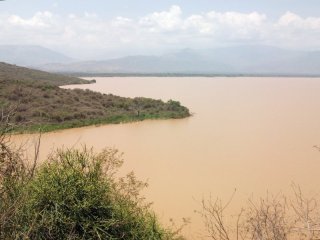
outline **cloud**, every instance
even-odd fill
[[[15,15],[13,15],[9,16],[7,20],[9,24],[13,25],[14,26],[28,27],[33,28],[39,28],[48,27],[51,25],[53,17],[53,15],[51,12],[47,11],[43,12],[37,12],[32,18],[28,19],[23,19],[22,17]]]
[[[311,30],[320,30],[320,18],[316,18],[312,17],[303,18],[296,14],[291,12],[287,12],[282,16],[281,17],[278,22],[278,26],[281,27],[294,29]]]
[[[270,35],[270,39],[282,46],[293,47],[291,48],[297,47],[302,49],[307,48],[320,49],[320,42],[316,39],[320,39],[320,18],[308,17],[304,18],[294,13],[290,12],[287,12],[281,16],[275,24],[274,22],[272,30],[273,36],[272,38]]]
[[[222,40],[227,40],[246,39],[251,38],[258,37],[263,30],[266,18],[265,14],[260,14],[256,12],[246,14],[235,12],[231,12],[221,13],[212,11],[202,15],[193,15],[189,17],[185,20],[185,29],[189,29],[192,28],[200,34],[209,34],[213,35]]]
[[[181,17],[182,13],[181,8],[178,6],[174,5],[167,11],[159,12],[155,12],[147,16],[140,19],[139,21],[139,25],[143,27],[146,27],[149,31],[153,32],[172,31],[177,30],[181,27],[182,21]]]
[[[104,51],[134,51],[144,53],[154,52],[166,49],[190,47],[207,48],[231,45],[229,44],[265,43],[278,46],[286,46],[305,49],[320,48],[320,18],[312,17],[302,17],[289,11],[285,13],[276,20],[269,19],[265,14],[257,12],[242,13],[238,12],[225,12],[209,11],[204,13],[185,16],[179,6],[173,5],[166,11],[154,12],[138,18],[129,18],[125,16],[119,16],[112,19],[107,19],[94,13],[85,13],[81,15],[70,13],[65,16],[48,11],[38,12],[28,19],[15,14],[9,15],[0,15],[0,26],[2,30],[0,37],[0,44],[35,44],[59,49],[75,55],[95,54]]]

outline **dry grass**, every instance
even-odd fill
[[[199,212],[203,218],[209,238],[217,240],[230,240],[235,239],[240,240],[315,240],[320,239],[320,214],[318,206],[318,200],[315,198],[306,198],[303,194],[299,186],[292,184],[292,195],[290,196],[279,194],[275,196],[267,195],[266,197],[256,201],[249,199],[247,205],[240,210],[233,224],[225,221],[233,217],[226,216],[226,210],[232,198],[227,204],[223,204],[220,199],[210,199],[202,201],[202,210]]]

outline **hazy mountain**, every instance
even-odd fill
[[[206,59],[196,58],[193,56],[183,57],[173,54],[172,55],[158,56],[131,56],[103,61],[94,61],[76,62],[68,64],[48,64],[40,66],[39,68],[47,71],[62,72],[105,73],[117,73],[121,72],[126,73],[152,73],[185,72],[191,73],[192,72],[206,72],[209,70],[217,72],[224,72],[229,71],[229,67],[217,62],[207,61]]]
[[[30,45],[0,45],[0,62],[5,62],[18,65],[25,66],[33,66],[51,63],[68,63],[74,60],[62,54],[43,47]]]
[[[133,56],[103,61],[94,61],[78,62],[67,64],[48,64],[40,66],[41,69],[56,72],[70,72],[93,73],[196,73],[229,74],[289,74],[296,75],[300,74],[309,75],[320,74],[320,51],[312,51],[314,52],[286,50],[274,47],[262,46],[239,46],[237,47],[231,47],[200,50],[186,49],[161,56]]]
[[[312,52],[302,51],[287,50],[274,47],[262,46],[243,46],[239,47],[232,47],[207,50],[201,52],[207,58],[209,58],[214,61],[219,61],[224,64],[230,65],[235,73],[264,74],[320,74],[320,52],[316,51]]]

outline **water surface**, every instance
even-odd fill
[[[125,164],[123,170],[127,172],[133,170],[140,179],[148,180],[150,186],[144,193],[149,201],[154,201],[153,208],[165,223],[169,223],[170,217],[178,221],[183,217],[191,218],[191,223],[185,230],[190,239],[198,239],[202,233],[201,219],[193,210],[199,210],[201,199],[210,195],[227,200],[236,187],[237,193],[229,208],[236,209],[250,196],[263,196],[268,191],[275,193],[288,191],[292,182],[299,184],[306,193],[317,193],[320,180],[320,153],[312,146],[320,144],[320,78],[187,78],[128,77],[124,78],[116,77],[114,78],[96,78],[97,84],[87,85],[68,86],[68,88],[86,88],[96,91],[130,97],[140,96],[166,100],[172,99],[177,100],[189,108],[194,115],[190,118],[179,120],[156,120],[116,125],[95,126],[49,133],[42,136],[41,157],[43,158],[54,148],[62,146],[79,146],[85,144],[98,150],[108,146],[117,148],[124,153]]]

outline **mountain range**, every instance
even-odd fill
[[[52,63],[69,63],[75,61],[75,60],[65,55],[49,49],[40,46],[32,45],[0,45],[0,62],[5,62],[10,64],[14,64],[27,67],[30,66],[35,66]]]
[[[210,49],[184,49],[159,56],[138,55],[112,59],[108,59],[108,56],[104,57],[108,60],[98,61],[77,61],[58,53],[39,47],[34,47],[35,52],[31,53],[33,48],[28,48],[30,57],[28,66],[51,72],[55,72],[93,74],[123,73],[134,74],[144,73],[151,74],[167,73],[188,74],[258,74],[275,75],[279,74],[288,75],[320,75],[320,51],[306,51],[288,50],[275,47],[258,45],[256,46],[240,46]],[[11,63],[19,64],[28,60],[22,53],[11,57]],[[4,48],[0,46],[0,61],[4,61],[1,50]]]

